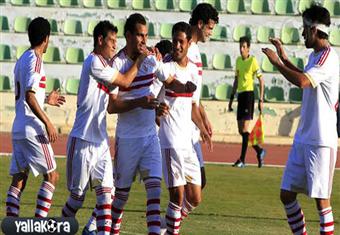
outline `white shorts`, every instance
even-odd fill
[[[88,188],[88,182],[92,188],[99,186],[113,188],[112,161],[110,153],[109,146],[105,142],[101,144],[89,142],[75,137],[69,137],[67,145],[67,185],[69,191],[78,195],[83,195]]]
[[[195,142],[193,140],[193,147],[194,153],[198,159],[200,166],[200,168],[204,167],[204,161],[202,152],[201,145],[199,141]]]
[[[12,139],[13,147],[13,155],[11,161],[10,171],[10,175],[22,172],[27,172],[30,168],[34,176],[38,176],[40,173],[44,175],[53,171],[56,169],[56,164],[53,151],[51,146],[47,138],[43,135],[38,135],[36,136],[28,137],[24,139]]]
[[[201,186],[201,174],[199,162],[195,154],[193,154],[194,150],[192,149],[179,149],[167,148],[162,150],[163,173],[165,182],[168,188],[176,187],[184,185],[190,183]]]
[[[159,140],[157,135],[152,135],[150,136],[135,138],[116,138],[116,151],[114,161],[114,171],[115,187],[120,188],[129,188],[135,179],[137,171],[139,171],[141,178],[144,179],[152,177],[162,179],[162,173],[161,166],[162,168]]]
[[[326,199],[330,198],[332,189],[333,177],[335,168],[337,153],[337,149],[328,147],[316,146],[298,143],[294,143],[290,152],[282,180],[281,190],[282,189],[298,193],[304,193],[313,198],[319,198]]]

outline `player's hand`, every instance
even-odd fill
[[[193,82],[189,81],[187,83],[186,81],[185,88],[185,92],[187,93],[191,93],[195,91],[197,87]]]
[[[57,140],[58,136],[57,132],[53,125],[50,123],[49,122],[46,126],[47,135],[48,135],[49,142],[53,143]]]
[[[277,54],[272,50],[268,48],[262,48],[262,52],[266,55],[271,63],[275,66],[277,66],[281,64],[281,62]]]
[[[258,108],[261,115],[263,111],[263,101],[259,100],[258,104]]]
[[[202,130],[200,134],[203,142],[204,143],[205,143],[209,146],[207,146],[209,151],[212,152],[213,150],[213,145],[212,140],[209,134],[207,133],[209,132],[203,131]]]
[[[159,103],[161,104],[157,107],[156,112],[157,110],[157,116],[159,117],[161,116],[165,116],[169,114],[169,107],[168,105],[164,103]]]
[[[154,109],[160,105],[158,100],[153,96],[149,95],[150,96],[145,96],[140,99],[140,107],[146,109]]]
[[[208,133],[210,137],[212,137],[213,131],[212,130],[212,126],[210,122],[206,117],[203,121],[204,125],[207,130]]]
[[[233,110],[232,105],[232,101],[229,101],[228,110],[228,112],[232,112]]]
[[[278,56],[283,59],[286,60],[288,58],[283,48],[283,46],[280,39],[278,38],[269,38],[269,40],[275,47],[277,51]]]
[[[57,90],[53,90],[49,95],[46,100],[46,103],[50,105],[59,107],[65,103],[66,101],[65,97],[60,95],[60,91],[59,89]]]
[[[153,47],[153,50],[157,60],[160,61],[162,61],[163,57],[162,59],[162,55],[158,49],[159,48]]]

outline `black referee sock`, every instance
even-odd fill
[[[245,159],[248,145],[249,133],[250,132],[244,132],[240,135],[242,135],[242,146],[240,160],[244,163],[245,163]]]

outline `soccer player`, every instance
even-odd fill
[[[114,172],[116,192],[112,206],[113,230],[113,234],[119,234],[123,209],[128,199],[130,187],[138,170],[144,182],[147,195],[147,206],[146,215],[148,230],[149,234],[160,234],[160,201],[162,172],[161,167],[161,155],[159,141],[157,134],[155,122],[155,110],[146,108],[139,105],[133,100],[139,97],[150,95],[152,91],[152,85],[156,76],[162,73],[162,81],[164,81],[166,87],[178,93],[185,93],[192,92],[197,88],[192,82],[182,83],[170,76],[166,76],[167,71],[162,69],[162,63],[156,60],[155,56],[148,56],[144,61],[139,70],[132,84],[127,88],[120,88],[118,95],[112,94],[108,109],[108,113],[118,113],[118,121],[116,131],[116,153],[114,161]],[[126,41],[126,47],[119,52],[114,60],[113,65],[120,71],[124,73],[140,53],[140,49],[146,45],[148,34],[146,20],[141,14],[136,13],[129,16],[124,27],[124,33]],[[157,99],[150,97],[149,101],[155,108],[159,103]]]
[[[77,212],[81,207],[83,203],[88,184],[95,189],[97,199],[96,214],[97,228],[98,234],[110,234],[111,228],[111,191],[113,187],[112,164],[109,148],[109,140],[106,129],[106,111],[108,104],[109,94],[117,91],[116,86],[127,88],[133,80],[137,73],[139,67],[144,59],[148,54],[146,47],[141,48],[141,53],[132,64],[130,69],[123,74],[110,66],[109,62],[114,56],[117,44],[117,28],[108,21],[101,21],[95,26],[93,34],[94,46],[94,51],[84,60],[80,81],[77,102],[77,109],[75,121],[67,145],[67,182],[70,195],[65,205],[62,210],[62,216],[67,217],[74,217]],[[137,102],[144,106],[148,107],[148,97],[142,97]]]
[[[50,25],[48,21],[42,17],[38,17],[31,21],[28,27],[28,35],[31,46],[19,59],[16,63],[14,71],[15,93],[15,109],[16,115],[13,123],[12,132],[13,154],[11,161],[10,172],[12,176],[12,181],[7,193],[6,206],[6,216],[18,217],[20,210],[20,197],[25,188],[30,169],[34,176],[43,175],[43,181],[37,196],[37,203],[35,213],[35,217],[46,217],[49,211],[58,176],[53,150],[50,144],[57,140],[57,132],[47,115],[43,110],[44,101],[53,106],[60,106],[65,102],[65,98],[56,91],[52,91],[46,99],[45,95],[46,79],[42,57],[46,51],[48,46],[50,33]]]
[[[260,69],[260,68],[255,57],[250,55],[250,39],[246,36],[240,38],[239,43],[240,52],[241,56],[236,59],[236,71],[234,83],[232,92],[230,98],[228,109],[232,112],[232,105],[235,93],[237,89],[238,95],[237,118],[239,134],[242,136],[242,145],[240,158],[233,164],[234,167],[238,167],[242,168],[245,167],[245,161],[248,144],[249,136],[250,132],[249,127],[250,122],[253,118],[254,108],[254,75],[258,78],[260,86],[260,92],[258,108],[261,115],[263,108],[264,82]],[[253,145],[254,150],[256,151],[258,162],[258,167],[261,168],[263,164],[263,159],[265,155],[266,151],[258,145]]]
[[[211,140],[209,134],[200,118],[200,113],[192,110],[192,106],[196,106],[197,97],[194,97],[194,93],[185,93],[179,94],[163,87],[159,96],[161,102],[164,102],[169,108],[169,114],[165,115],[160,118],[160,124],[159,135],[163,160],[163,175],[167,186],[169,190],[170,198],[166,214],[167,234],[179,234],[182,204],[184,199],[185,191],[190,190],[187,188],[194,189],[200,194],[201,180],[201,176],[199,160],[193,152],[193,148],[191,139],[192,133],[192,129],[191,122],[193,121],[200,130],[205,141],[209,142],[209,147],[211,147]],[[199,78],[198,67],[188,59],[187,54],[191,41],[191,30],[190,25],[184,22],[179,22],[174,25],[172,31],[172,37],[173,51],[170,57],[165,64],[169,69],[171,76],[173,76],[182,83],[189,81],[196,82]]]
[[[302,72],[290,62],[279,40],[277,39],[270,39],[276,48],[277,54],[270,49],[266,48],[262,49],[272,63],[289,82],[303,89],[303,95],[300,122],[294,138],[294,142],[288,159],[282,180],[281,191],[280,197],[286,211],[289,225],[293,234],[307,234],[304,215],[297,200],[297,193],[305,193],[310,197],[315,199],[320,219],[320,234],[334,234],[334,222],[330,200],[337,152],[336,111],[338,105],[339,83],[339,58],[334,49],[330,47],[328,40],[329,35],[330,17],[328,10],[320,6],[312,5],[310,8],[305,10],[302,15],[303,21],[303,30],[302,34],[304,38],[306,48],[313,49],[309,57],[308,63]]]

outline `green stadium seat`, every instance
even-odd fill
[[[200,53],[202,62],[202,65],[203,69],[207,69],[208,68],[208,64],[207,55],[204,53]]]
[[[270,43],[269,40],[269,38],[274,38],[275,36],[274,29],[270,27],[263,26],[259,26],[259,28],[257,30],[257,41],[260,43]]]
[[[67,18],[64,22],[64,34],[67,35],[78,35],[82,34],[82,24],[80,20],[68,19]]]
[[[219,25],[215,25],[215,27],[214,28],[211,36],[210,39],[214,41],[226,41],[228,37],[227,34],[227,27]]]
[[[76,78],[68,78],[66,81],[65,90],[66,94],[75,95],[77,95],[78,91],[79,85],[80,80]]]
[[[151,5],[150,0],[132,0],[132,9],[137,10],[149,10],[151,9]]]
[[[19,59],[24,52],[30,48],[30,46],[24,45],[20,46],[17,46],[16,49],[16,59]]]
[[[10,81],[9,77],[4,75],[0,75],[0,90],[1,92],[6,91],[10,91],[11,89]]]
[[[232,69],[231,60],[230,55],[227,54],[217,53],[213,55],[213,61],[212,63],[213,69],[218,70],[225,70]]]
[[[264,56],[262,62],[261,67],[263,72],[268,73],[277,73],[278,71],[276,67],[271,64],[271,63],[267,57],[268,56]]]
[[[252,0],[251,3],[251,10],[252,14],[271,14],[271,9],[270,11],[268,0]]]
[[[93,31],[95,27],[99,22],[98,20],[90,20],[88,24],[87,30],[87,34],[90,36],[91,36],[93,35]]]
[[[161,23],[160,30],[160,35],[162,39],[171,39],[172,37],[172,30],[173,24],[171,23]]]
[[[296,57],[289,57],[290,62],[298,68],[303,71],[304,69],[304,60],[302,58]]]
[[[283,87],[273,86],[270,88],[265,89],[264,100],[267,102],[285,102],[284,93]]]
[[[293,87],[289,89],[288,98],[289,102],[294,103],[301,103],[303,94],[303,89],[297,87]]]
[[[79,7],[79,0],[59,0],[59,3],[61,7]]]
[[[245,5],[244,0],[231,0],[227,1],[227,11],[228,13],[235,14],[246,13]]]
[[[207,85],[203,84],[202,87],[201,92],[201,96],[200,96],[202,100],[210,100],[214,97],[210,94],[209,87]]]
[[[292,0],[276,0],[275,3],[275,13],[278,15],[293,15],[294,13],[293,3]]]
[[[4,44],[0,44],[0,61],[10,61],[12,58],[11,53],[11,49],[9,45]]]
[[[330,41],[331,45],[336,46],[340,46],[340,29],[338,28],[334,29],[333,28],[330,32],[329,39],[329,43]]]
[[[293,27],[285,26],[283,26],[281,30],[281,40],[283,44],[296,44],[300,42],[299,32],[297,28]]]
[[[204,0],[205,3],[209,3],[210,4],[218,11],[223,11],[221,5],[221,1],[219,0]]]
[[[86,8],[101,8],[103,5],[102,0],[83,0],[83,6]]]
[[[232,91],[232,86],[228,84],[219,84],[221,85],[217,85],[215,91],[215,99],[223,101],[228,100],[230,97],[230,95]]]
[[[61,61],[60,56],[60,52],[58,47],[50,46],[49,46],[46,51],[47,52],[43,54],[43,61],[46,63],[60,63]]]
[[[336,16],[340,16],[340,4],[339,0],[324,0],[323,5],[324,7],[328,9],[329,12],[331,17]]]
[[[148,37],[152,38],[155,37],[156,37],[155,28],[154,24],[152,22],[148,22]]]
[[[25,6],[30,5],[30,0],[11,0],[11,5],[18,6]]]
[[[299,3],[298,8],[298,12],[301,14],[315,2],[314,0],[300,0]]]
[[[112,24],[116,26],[118,30],[117,37],[124,37],[124,30],[125,20],[121,19],[114,19],[113,21],[112,19]]]
[[[171,11],[175,10],[175,7],[174,0],[156,0],[155,3],[155,7],[157,11]]]
[[[48,19],[49,22],[51,27],[51,34],[57,34],[59,33],[58,29],[58,25],[56,20],[54,19]]]
[[[26,33],[28,28],[28,26],[31,21],[32,20],[28,17],[21,16],[17,16],[15,19],[14,24],[14,31],[17,33]]]
[[[78,64],[83,62],[84,60],[84,53],[83,49],[79,48],[67,48],[66,52],[66,56],[65,57],[66,63],[71,64]]]
[[[0,4],[5,4],[6,2],[6,0],[0,0]]]
[[[9,25],[7,16],[0,16],[0,31],[9,31]]]
[[[126,1],[124,0],[107,0],[108,9],[109,8],[113,9],[126,8]]]
[[[46,93],[50,93],[54,90],[57,90],[61,88],[61,84],[59,79],[55,78],[51,78],[47,77],[46,83],[46,87],[45,91]]]
[[[250,38],[250,41],[252,37],[251,35],[251,31],[250,27],[249,27],[245,25],[238,25],[234,28],[233,37],[233,38],[235,42],[239,42],[240,37],[246,36]]]
[[[194,9],[197,4],[197,0],[179,0],[179,10],[183,12],[190,12]]]
[[[39,7],[53,7],[54,5],[54,0],[35,0],[35,5]]]

